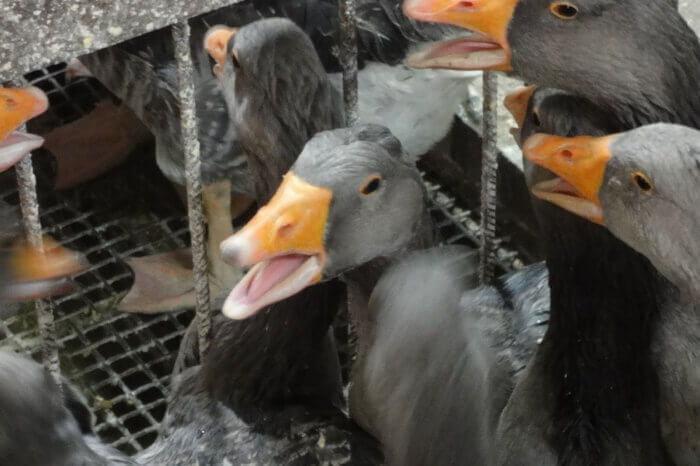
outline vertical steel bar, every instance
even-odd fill
[[[358,66],[358,59],[356,5],[355,0],[338,0],[339,28],[339,58],[343,74],[343,95],[345,124],[349,127],[358,123],[358,84],[357,80]],[[346,299],[338,313],[334,326],[344,334],[343,338],[339,340],[343,348],[347,350],[345,355],[348,361],[352,361],[355,355],[356,347],[355,342],[356,331],[349,316],[349,309],[352,303],[349,289]],[[349,379],[350,375],[343,373]]]
[[[347,126],[352,126],[356,124],[358,119],[358,97],[357,68],[358,64],[357,55],[358,51],[357,44],[356,11],[356,7],[355,0],[338,0],[339,24],[339,42],[340,60],[343,72],[343,92],[345,115],[345,121]]]
[[[42,229],[39,214],[39,207],[36,189],[36,179],[33,171],[31,154],[27,154],[22,160],[15,165],[22,216],[28,242],[33,248],[43,249]],[[58,386],[61,387],[60,366],[53,305],[49,300],[38,300],[35,304],[39,333],[41,338],[42,359],[44,364],[56,381]],[[22,79],[21,85],[25,85]],[[20,130],[24,130],[23,126]]]
[[[482,146],[481,197],[481,235],[479,276],[482,284],[489,284],[494,276],[496,257],[496,215],[497,195],[498,151],[496,142],[497,132],[497,119],[498,87],[496,74],[492,72],[484,72],[483,81],[483,123]]]
[[[22,214],[28,241],[31,246],[38,249],[43,249],[42,230],[39,217],[39,209],[36,191],[36,179],[33,171],[31,154],[27,154],[15,167]],[[38,300],[35,304],[39,333],[41,338],[43,362],[60,387],[60,365],[58,353],[58,346],[54,318],[54,309],[50,300]]]
[[[189,43],[190,29],[186,20],[172,26],[173,39],[175,43],[175,55],[178,71],[181,133],[185,162],[189,225],[191,236],[191,246],[193,265],[196,305],[196,316],[198,324],[198,335],[200,358],[204,357],[209,347],[211,328],[211,319],[208,268],[208,259],[206,255],[204,219],[202,197],[201,165],[194,92],[193,69]]]

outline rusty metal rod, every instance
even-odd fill
[[[32,165],[31,152],[15,165],[15,169],[23,221],[28,243],[35,248],[43,250],[42,228],[39,215],[39,206],[36,188],[36,180]],[[41,340],[41,349],[43,363],[56,381],[58,386],[61,387],[60,363],[58,352],[58,345],[55,327],[53,306],[50,300],[37,300],[35,304],[39,333]],[[24,87],[29,84],[21,77],[16,79],[13,84],[18,87]],[[23,125],[18,129],[23,132],[27,128]]]
[[[205,220],[203,211],[200,148],[198,137],[197,120],[195,106],[193,69],[189,42],[190,28],[186,20],[172,26],[173,39],[175,43],[175,54],[179,85],[180,116],[182,145],[185,157],[186,184],[188,204],[188,212],[195,291],[196,313],[200,358],[204,358],[209,347],[211,331],[211,316],[207,252],[206,254]]]
[[[497,178],[498,174],[497,122],[498,86],[496,73],[490,72],[484,72],[483,81],[483,119],[482,152],[481,193],[481,222],[480,226],[481,232],[479,276],[481,284],[490,284],[494,276],[497,250],[496,237]]]
[[[358,60],[356,8],[355,0],[338,0],[339,24],[339,49],[340,53],[339,57],[343,73],[343,93],[345,116],[345,121],[347,126],[352,126],[356,124],[358,119],[358,93],[357,72]]]
[[[34,248],[43,250],[42,229],[39,214],[39,206],[36,188],[36,180],[32,165],[32,157],[31,152],[15,165],[15,169],[23,221],[28,243]],[[60,387],[62,386],[61,382],[60,363],[58,352],[58,345],[55,326],[53,305],[50,300],[37,300],[35,304],[39,333],[41,340],[42,361]],[[17,80],[20,86],[27,85],[23,80]],[[19,129],[25,131],[24,126]]]

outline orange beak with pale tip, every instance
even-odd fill
[[[11,250],[8,263],[11,272],[12,280],[8,287],[6,293],[9,298],[16,301],[38,299],[62,293],[70,289],[65,279],[85,269],[87,262],[83,256],[60,245],[50,237],[45,236],[42,250],[27,245],[24,241],[17,242]]]
[[[6,139],[10,133],[30,119],[44,112],[48,107],[48,100],[45,94],[39,89],[35,87],[29,87],[24,89],[8,88],[0,88],[0,141]]]
[[[512,18],[518,0],[405,0],[403,6],[406,15],[420,21],[444,23],[459,26],[478,33],[470,37],[440,43],[431,47],[426,51],[418,52],[409,58],[409,65],[419,68],[445,68],[458,69],[510,71],[510,48],[507,38],[508,26]]]
[[[327,255],[323,242],[332,196],[331,190],[310,184],[290,172],[286,174],[278,190],[266,206],[262,207],[249,223],[221,244],[221,252],[226,262],[244,267],[253,266],[236,286],[224,303],[222,310],[227,317],[234,319],[242,319],[252,315],[265,306],[284,299],[321,280]]]
[[[35,86],[22,89],[8,88],[0,88],[0,172],[10,168],[32,150],[40,147],[43,143],[43,138],[30,134],[16,131],[17,128],[28,120],[44,112],[48,107],[48,100],[45,94]]]
[[[607,162],[611,158],[610,145],[615,135],[600,137],[582,136],[569,138],[540,134],[535,134],[526,141],[523,147],[524,156],[534,163],[556,174],[558,178],[537,184],[532,189],[533,195],[540,199],[545,200],[596,223],[604,225],[603,216],[598,194],[603,182]]]
[[[204,47],[210,56],[214,59],[216,63],[213,68],[213,73],[221,80],[225,65],[228,43],[238,30],[236,28],[220,25],[216,25],[209,29],[204,39]],[[235,50],[231,52],[235,54]]]

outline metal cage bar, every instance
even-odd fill
[[[16,164],[15,168],[22,215],[28,243],[34,248],[43,250],[42,228],[39,216],[39,206],[37,192],[36,179],[33,169],[31,152]],[[54,310],[52,304],[49,300],[37,300],[35,306],[37,321],[41,342],[42,361],[60,387],[61,373],[54,317]],[[26,84],[24,80],[17,79],[17,83],[21,86]],[[24,124],[19,130],[26,130]]]
[[[340,58],[343,74],[343,95],[346,126],[352,126],[356,124],[358,119],[358,81],[357,83],[358,63],[357,31],[356,24],[356,7],[355,0],[338,0],[339,24],[339,42]]]
[[[172,26],[173,39],[175,43],[175,57],[177,64],[179,88],[181,136],[185,158],[185,162],[189,225],[190,230],[196,305],[196,316],[198,324],[198,334],[200,357],[204,356],[209,348],[211,329],[211,316],[208,269],[208,261],[205,241],[204,215],[202,201],[202,188],[200,146],[198,138],[194,91],[193,71],[189,45],[190,29],[189,24],[185,20]]]
[[[489,284],[494,277],[496,248],[496,217],[498,162],[497,133],[497,120],[498,88],[497,75],[492,72],[483,72],[483,114],[482,152],[481,193],[481,231],[479,276],[482,284]]]

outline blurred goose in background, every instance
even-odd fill
[[[33,87],[23,89],[7,88],[1,87],[0,92],[0,171],[4,171],[13,166],[27,154],[43,144],[43,138],[29,133],[17,131],[18,127],[22,125],[28,120],[46,111],[48,107],[48,100],[46,96],[40,89]]]
[[[92,416],[82,396],[65,381],[60,388],[45,368],[33,361],[12,353],[0,351],[0,436],[0,456],[6,464],[21,466],[53,465],[57,466],[128,465],[137,464],[119,452],[102,444],[92,432]]]
[[[620,134],[598,138],[585,137],[562,138],[540,134],[530,137],[524,147],[524,154],[529,160],[551,171],[576,189],[572,192],[558,193],[537,185],[533,189],[534,195],[582,217],[605,226],[615,235],[650,259],[653,265],[679,288],[681,295],[680,305],[664,307],[656,325],[654,355],[659,377],[661,432],[668,451],[676,465],[692,465],[700,463],[700,312],[700,240],[698,236],[700,225],[700,191],[697,186],[700,181],[700,131],[682,126],[656,123]]]
[[[43,251],[39,251],[18,240],[22,231],[19,208],[0,201],[0,304],[12,301],[21,301],[46,297],[64,292],[70,288],[67,277],[82,270],[86,262],[81,256],[60,246],[50,238],[45,238]],[[25,89],[0,88],[0,173],[10,168],[33,150],[41,146],[44,140],[40,137],[29,133],[17,131],[26,121],[46,111],[49,103],[45,95],[39,88],[30,87]],[[6,317],[4,309],[0,311],[1,317]]]
[[[122,100],[156,137],[156,160],[162,172],[176,187],[184,201],[185,195],[184,153],[181,146],[177,73],[172,37],[168,28],[79,58],[103,84]],[[253,196],[250,175],[245,167],[246,159],[228,119],[228,113],[217,80],[211,75],[205,53],[201,50],[202,30],[193,28],[192,44],[199,38],[199,47],[193,46],[193,57],[195,68],[195,96],[197,116],[201,122],[198,128],[202,164],[203,196],[205,214],[208,224],[208,256],[210,264],[210,291],[216,297],[240,276],[229,267],[222,267],[219,255],[213,252],[222,239],[232,233],[231,210],[237,215],[249,205]],[[149,312],[183,309],[194,306],[194,291],[190,250],[186,249],[149,256],[129,259],[128,263],[134,272],[135,281],[130,291],[120,304],[122,310]],[[231,196],[238,200],[231,208]]]
[[[398,1],[359,1],[358,8],[360,77],[360,121],[389,124],[415,159],[447,135],[459,105],[465,100],[469,82],[477,73],[410,69],[401,63],[408,50],[416,44],[432,40],[449,27],[418,24],[404,17]],[[232,216],[238,215],[248,207],[254,195],[251,182],[254,178],[245,167],[247,160],[236,145],[236,136],[226,123],[228,119],[218,104],[221,91],[214,82],[201,46],[206,25],[220,23],[237,27],[268,16],[285,16],[290,18],[310,36],[326,69],[335,72],[330,77],[338,92],[341,81],[337,51],[338,19],[337,4],[334,0],[270,0],[261,2],[242,2],[208,14],[192,21],[191,45],[195,67],[195,83],[205,190],[204,197],[208,220],[216,223],[208,251],[211,264],[212,292],[216,295],[239,276],[222,267],[212,247],[227,236],[223,232],[231,217],[224,209],[229,200],[221,183],[231,182],[234,205]],[[130,107],[156,137],[158,165],[166,176],[177,185],[184,185],[184,163],[180,144],[176,73],[169,30],[162,30],[80,58],[86,68]],[[188,250],[129,260],[136,276],[133,290],[122,303],[122,308],[128,310],[154,311],[193,305],[193,299]],[[98,123],[92,126],[104,128],[118,125]],[[117,144],[111,144],[110,151],[115,151]],[[105,135],[103,139],[115,141]]]
[[[268,18],[247,24],[239,29],[224,27],[214,27],[205,35],[204,46],[217,60],[217,74],[221,77],[225,102],[228,107],[232,126],[243,149],[247,154],[256,197],[262,203],[267,202],[276,190],[284,174],[294,162],[308,140],[318,132],[343,126],[343,113],[340,97],[331,84],[320,60],[308,36],[290,20],[285,18]],[[232,57],[224,63],[222,56]]]
[[[73,465],[107,464],[86,445],[83,435],[92,429],[90,412],[84,404],[78,402],[83,399],[72,389],[65,390],[65,399],[47,371],[34,362],[4,351],[0,352],[0,456],[7,464],[32,466],[40,464]],[[18,243],[13,244],[21,234],[21,219],[18,208],[0,201],[0,318],[5,318],[9,302],[37,299],[59,294],[66,290],[65,278],[83,269],[85,263],[78,255],[63,248],[46,238],[43,252]],[[5,171],[43,143],[41,136],[15,131],[28,120],[44,112],[48,106],[48,99],[39,89],[31,87],[23,89],[0,88],[0,171]],[[75,406],[75,418],[71,414],[66,405]]]

